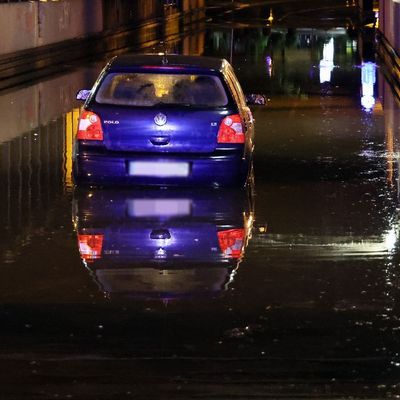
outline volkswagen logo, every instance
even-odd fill
[[[167,121],[167,118],[165,114],[159,113],[154,117],[154,121],[156,125],[161,126],[165,125]]]

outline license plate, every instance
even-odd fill
[[[149,162],[135,161],[129,163],[129,175],[133,176],[144,177],[187,177],[189,174],[189,163],[183,162]]]
[[[130,199],[127,203],[127,207],[128,215],[132,217],[174,217],[189,216],[191,213],[191,200],[187,199]]]

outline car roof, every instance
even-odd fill
[[[203,69],[217,71],[222,70],[227,61],[223,59],[211,57],[179,55],[147,54],[126,54],[115,57],[110,61],[109,66],[110,70],[122,68],[151,66],[154,67],[167,67],[171,68],[175,67],[180,68],[184,67],[198,69]]]

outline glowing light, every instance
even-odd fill
[[[229,229],[217,232],[220,248],[224,256],[236,259],[239,259],[242,255],[244,249],[245,229]]]
[[[395,248],[397,240],[397,231],[395,227],[393,227],[388,231],[387,231],[384,237],[384,242],[385,246],[389,252],[393,251]]]
[[[334,40],[332,37],[329,42],[325,44],[324,45],[323,53],[323,57],[321,61],[320,62],[320,83],[329,82],[331,81],[331,74],[333,70],[334,66]]]
[[[365,110],[369,111],[372,110],[373,107],[375,103],[375,99],[371,96],[362,96],[361,100],[361,104]]]
[[[267,20],[269,24],[272,24],[273,20],[274,22],[273,12],[271,8],[270,11],[269,16]]]
[[[167,256],[167,251],[163,248],[160,247],[160,248],[155,251],[154,256],[155,259],[165,259]],[[166,275],[165,273],[164,275]]]
[[[77,132],[77,127],[79,118],[80,110],[79,108],[75,108],[71,111],[65,115],[65,163],[64,174],[65,172],[64,180],[67,187],[72,187],[72,166],[73,144],[73,140],[76,130]]]
[[[362,82],[362,89],[361,104],[366,111],[371,111],[375,104],[374,91],[374,87],[376,80],[376,64],[371,62],[367,62],[362,64],[361,68],[362,70],[362,74],[361,78]]]
[[[267,56],[265,60],[266,60],[266,62],[267,72],[269,76],[272,76],[273,61],[271,56]]]
[[[78,234],[78,238],[79,250],[81,257],[87,262],[91,262],[102,257],[102,250],[104,238],[104,234]]]

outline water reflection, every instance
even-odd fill
[[[330,82],[331,80],[331,74],[333,70],[334,66],[334,39],[330,38],[329,42],[325,44],[324,43],[323,53],[323,57],[319,64],[320,66],[320,83]]]
[[[235,41],[231,42],[232,31],[226,30],[207,32],[206,49],[206,54],[218,55],[229,59],[233,51],[233,63],[240,80],[245,88],[251,92],[261,91],[271,96],[279,94],[294,96],[304,96],[326,94],[335,94],[342,95],[357,92],[360,79],[360,70],[354,67],[358,64],[358,45],[344,29],[331,29],[326,31],[305,28],[299,29],[261,28],[251,29],[233,29]],[[253,64],[249,69],[249,62]]]
[[[77,188],[74,194],[73,219],[77,235],[79,251],[84,265],[90,270],[93,278],[106,295],[118,295],[156,297],[164,299],[185,297],[200,294],[212,295],[228,288],[243,257],[245,249],[250,238],[254,215],[252,190],[192,191],[181,191],[168,189],[96,190]]]

